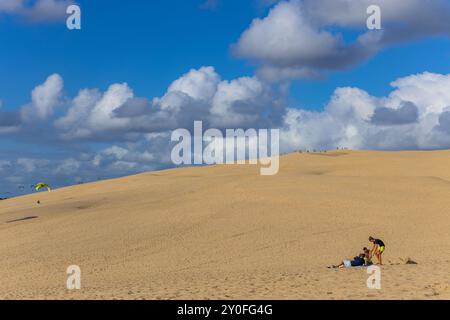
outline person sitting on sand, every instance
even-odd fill
[[[366,254],[362,253],[357,256],[352,259],[354,260],[343,260],[341,264],[333,266],[331,267],[336,268],[341,268],[346,267],[348,268],[353,267],[357,267],[362,266],[365,264],[365,260],[364,259],[365,255]]]
[[[385,245],[383,241],[379,239],[376,239],[371,236],[369,237],[369,241],[373,243],[373,247],[370,253],[370,257],[371,257],[375,254],[376,258],[377,256],[378,264],[381,265],[382,265],[382,258],[381,256],[382,254],[385,250]]]
[[[363,249],[364,255],[364,261],[365,261],[364,265],[367,266],[371,265],[373,264],[371,260],[370,251],[368,248],[364,247]]]

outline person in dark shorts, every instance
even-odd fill
[[[369,240],[372,244],[373,242],[373,247],[370,253],[370,257],[372,257],[374,255],[376,256],[379,265],[382,265],[382,254],[385,250],[385,245],[383,241],[379,239],[376,239],[371,236],[370,235]]]

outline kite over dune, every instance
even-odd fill
[[[50,186],[46,183],[42,182],[35,184],[35,190],[38,191],[39,191],[44,188],[48,191],[50,192],[51,190]]]
[[[146,173],[125,178],[75,186],[3,201],[0,205],[0,279],[0,299],[18,298],[97,299],[105,298],[146,299],[370,299],[449,299],[448,266],[450,262],[450,196],[450,151],[422,152],[341,152],[291,154],[281,157],[279,174],[272,176],[260,176],[258,166],[228,165],[179,169]],[[368,235],[380,236],[389,247],[383,255],[381,290],[369,290],[366,285],[368,275],[365,268],[331,269],[326,267],[369,245]],[[67,268],[73,265],[79,266],[82,274],[81,290],[70,291],[66,290]],[[36,206],[36,199],[42,200],[42,205]]]

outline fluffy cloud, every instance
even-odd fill
[[[411,101],[417,106],[421,115],[424,116],[431,113],[439,113],[443,112],[445,108],[449,106],[450,96],[450,79],[449,75],[438,74],[428,72],[418,75],[413,75],[402,78],[392,82],[391,85],[397,89],[389,95],[390,106],[398,105],[401,101]]]
[[[136,140],[136,136],[151,132],[166,132],[180,127],[191,128],[195,120],[203,120],[209,125],[220,128],[240,126],[260,125],[266,121],[269,114],[278,112],[277,102],[271,88],[256,78],[245,77],[229,81],[222,80],[213,67],[203,67],[197,70],[191,70],[173,82],[163,96],[150,99],[142,97],[135,97],[131,88],[126,84],[112,84],[104,94],[94,89],[83,89],[73,100],[67,114],[55,120],[55,126],[58,130],[61,137],[67,140],[82,138],[87,139],[116,140]]]
[[[29,105],[22,109],[21,116],[24,121],[32,121],[36,119],[44,120],[51,116],[56,108],[60,102],[60,99],[62,95],[63,85],[63,80],[58,74],[54,74],[49,76],[43,84],[38,86],[33,90],[31,95],[32,99],[31,103]]]
[[[73,100],[70,104],[70,107],[66,115],[60,118],[55,121],[55,125],[57,129],[64,130],[63,137],[78,138],[89,136],[90,132],[89,130],[83,128],[88,118],[90,113],[94,108],[97,102],[101,99],[102,95],[100,91],[96,89],[88,90],[90,89],[82,89],[79,93]]]
[[[394,89],[388,97],[374,97],[362,90],[355,88],[337,88],[323,112],[314,112],[288,108],[284,118],[284,124],[281,135],[284,150],[303,149],[333,149],[337,147],[346,147],[356,149],[421,149],[450,148],[449,112],[450,98],[443,88],[449,88],[450,75],[443,75],[428,73],[423,73],[402,78],[392,82]]]
[[[200,100],[207,101],[211,99],[214,95],[220,82],[220,77],[215,71],[213,67],[203,67],[198,70],[191,70],[180,78],[176,80],[171,84],[165,97],[166,97],[172,93],[183,93],[196,100]],[[163,107],[168,107],[166,103],[162,102]]]
[[[10,12],[18,11],[23,5],[24,0],[3,0],[1,1],[0,2],[0,13],[3,12],[9,13]]]
[[[413,123],[417,121],[418,117],[418,110],[416,106],[412,103],[406,102],[404,105],[397,109],[382,107],[376,109],[371,119],[372,123],[379,125],[385,125],[408,124]]]
[[[67,7],[77,2],[70,0],[34,0],[30,1],[26,0],[0,0],[0,14],[2,13],[12,15],[17,15],[25,19],[30,22],[61,21],[66,17],[67,17],[66,12]]]
[[[4,160],[0,160],[0,172],[4,171],[5,170],[9,167],[11,166],[11,162],[9,161]]]
[[[81,166],[81,162],[73,158],[69,158],[64,160],[57,166],[55,170],[55,174],[59,175],[72,175],[77,173]]]
[[[356,64],[374,55],[382,48],[399,42],[413,40],[424,36],[443,35],[450,36],[450,3],[442,0],[428,0],[425,6],[421,0],[404,0],[400,1],[382,0],[362,0],[358,1],[342,0],[291,0],[278,3],[264,19],[255,19],[233,47],[235,54],[241,57],[250,59],[258,64],[260,76],[272,81],[302,77],[314,77],[326,70],[340,70]],[[369,31],[366,26],[367,8],[371,5],[380,5],[382,16],[382,30]],[[342,35],[345,30],[359,31],[359,36],[352,42],[346,42]]]
[[[132,89],[125,83],[112,85],[104,92],[94,89],[82,89],[74,99],[62,97],[63,81],[59,75],[53,75],[32,91],[32,101],[17,112],[0,112],[0,128],[16,128],[15,137],[21,137],[20,132],[35,137],[41,134],[40,129],[44,126],[53,139],[68,142],[118,142],[127,144],[127,151],[132,145],[136,154],[141,147],[148,148],[153,139],[158,139],[158,144],[169,137],[172,130],[179,128],[192,129],[194,120],[202,120],[205,127],[226,128],[277,127],[283,129],[286,148],[333,148],[339,146],[354,148],[429,148],[450,147],[442,136],[447,132],[450,102],[450,75],[425,73],[403,77],[392,82],[393,91],[387,97],[374,97],[364,90],[349,87],[337,88],[322,112],[314,112],[286,106],[281,92],[255,77],[244,77],[232,80],[222,80],[211,66],[188,72],[173,82],[163,96],[153,98],[135,97]],[[117,146],[98,154],[97,159],[113,158],[123,160],[119,151],[124,147]],[[127,155],[130,162],[148,161],[155,158],[154,153],[148,154],[141,150],[142,157]],[[65,114],[55,113],[55,108],[64,103],[67,107],[61,106],[61,111],[65,109]],[[30,125],[30,119],[40,124],[36,126]],[[404,134],[411,138],[402,140],[399,136]],[[391,142],[383,143],[382,138]],[[8,136],[7,130],[2,134]]]
[[[36,169],[36,161],[32,159],[22,158],[20,158],[16,161],[19,166],[21,166],[26,172],[30,173],[34,172]]]
[[[263,121],[262,115],[265,111],[274,112],[277,106],[272,102],[273,98],[270,88],[265,84],[255,78],[245,77],[230,81],[222,81],[218,86],[211,105],[211,126],[222,128],[231,127],[242,127],[267,125],[266,121]]]

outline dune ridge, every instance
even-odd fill
[[[450,225],[450,151],[425,151],[389,152],[365,151],[336,151],[324,153],[295,153],[281,157],[279,174],[274,176],[261,176],[257,165],[225,165],[165,170],[71,187],[0,201],[0,299],[449,299]],[[382,238],[387,244],[382,271],[382,290],[371,290],[366,287],[367,274],[363,268],[342,270],[326,269],[330,265],[354,256],[366,245],[369,234]],[[79,264],[82,274],[82,290],[70,291],[66,289],[66,267]],[[417,261],[417,265],[407,264],[408,258]]]

